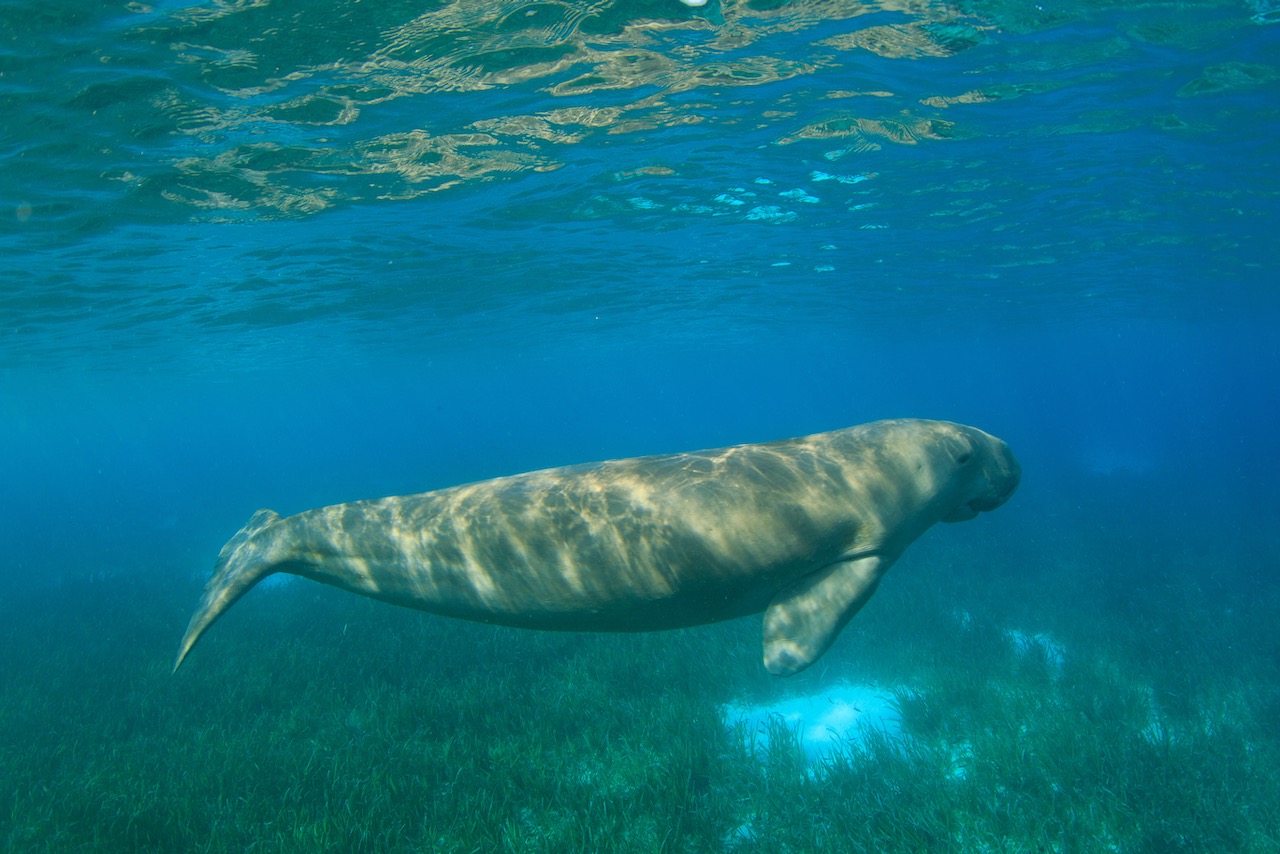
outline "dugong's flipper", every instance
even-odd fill
[[[256,512],[242,529],[228,541],[219,554],[213,573],[205,588],[201,602],[191,619],[181,643],[173,668],[175,672],[203,633],[233,604],[261,580],[277,570],[268,556],[269,545],[276,539],[269,535],[269,529],[282,518],[275,511],[264,509]]]
[[[824,653],[850,619],[855,615],[874,593],[881,577],[894,561],[879,555],[869,555],[839,562],[799,579],[777,594],[765,612],[763,625],[765,666],[771,673],[781,676],[792,675],[808,667]]]

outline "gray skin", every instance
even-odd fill
[[[1020,468],[1005,442],[972,427],[945,422],[901,418],[775,442],[555,468],[414,495],[340,504],[285,517],[262,509],[224,546],[179,648],[174,671],[213,622],[261,579],[278,572],[294,574],[384,601],[452,617],[525,628],[580,631],[650,631],[712,623],[764,611],[764,665],[775,675],[791,675],[814,663],[875,591],[880,579],[910,543],[937,521],[963,521],[1004,504],[1019,484]]]

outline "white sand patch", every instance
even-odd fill
[[[895,708],[893,692],[870,684],[837,683],[812,694],[789,697],[767,705],[728,704],[722,707],[722,718],[728,728],[742,723],[744,736],[753,737],[757,749],[762,751],[768,748],[769,722],[778,718],[796,735],[807,762],[813,764],[821,762],[851,743],[861,744],[867,732],[877,730],[895,738],[902,735],[901,720]]]
[[[1066,651],[1064,646],[1047,633],[1041,633],[1030,634],[1017,629],[1006,629],[1003,634],[1012,645],[1020,657],[1026,657],[1034,655],[1042,655],[1055,673],[1060,673],[1065,663],[1066,657]]]

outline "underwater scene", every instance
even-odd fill
[[[0,6],[0,850],[19,852],[1280,852],[1280,4],[1273,0],[52,0]]]

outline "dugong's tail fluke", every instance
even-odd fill
[[[275,564],[269,557],[270,545],[275,539],[267,531],[282,518],[275,511],[263,509],[257,511],[243,528],[227,542],[219,554],[213,573],[205,588],[201,601],[188,625],[173,666],[175,673],[204,632],[232,605],[262,579],[275,572]]]

